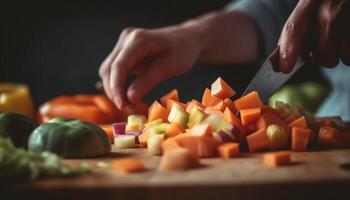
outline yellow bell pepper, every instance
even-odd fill
[[[22,84],[4,83],[0,83],[0,113],[5,112],[11,112],[20,113],[29,116],[33,116],[34,114],[34,106],[32,98],[30,92],[29,88],[26,85]]]

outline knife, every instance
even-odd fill
[[[278,61],[279,49],[279,45],[267,59],[261,67],[248,86],[245,90],[242,96],[243,96],[253,91],[257,91],[260,96],[262,101],[265,102],[272,96],[274,92],[280,88],[289,78],[294,75],[304,63],[302,59],[299,57],[291,72],[287,74],[280,72],[278,68]]]

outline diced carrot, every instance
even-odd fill
[[[114,136],[113,129],[109,127],[102,127],[102,129],[103,129],[110,140],[111,144],[114,144]]]
[[[151,132],[152,128],[148,128],[147,130],[138,136],[138,138],[139,142],[142,147],[147,147],[147,144],[148,138]]]
[[[168,121],[169,110],[164,107],[156,101],[150,106],[148,114],[148,120],[149,122],[157,119],[162,119],[164,123]]]
[[[207,88],[206,88],[203,95],[202,99],[202,103],[205,107],[209,107],[214,105],[216,104],[221,100],[216,97],[211,95],[211,90]]]
[[[191,130],[191,134],[195,136],[207,136],[211,137],[212,135],[212,130],[209,124],[201,124],[203,125],[198,125],[194,126]]]
[[[322,126],[319,131],[318,138],[318,145],[325,148],[337,148],[344,147],[344,142],[346,142],[341,139],[343,139],[341,133],[334,128],[329,126]]]
[[[168,99],[165,104],[165,105],[168,110],[172,110],[171,109],[173,105],[173,104],[177,104],[179,105],[184,109],[186,109],[187,105],[176,100],[170,99]]]
[[[286,123],[281,119],[277,116],[271,113],[263,113],[260,118],[256,121],[256,127],[258,130],[266,128],[270,125],[273,124],[280,125],[278,126],[284,127],[287,134],[290,135],[290,130]]]
[[[291,140],[291,149],[295,151],[305,151],[308,145],[310,139],[311,131],[310,129],[301,128],[297,127],[293,127],[292,129]]]
[[[112,161],[112,168],[117,171],[121,173],[127,173],[140,172],[145,171],[145,168],[143,164],[139,159],[133,158],[121,158],[123,159],[118,159],[114,161]]]
[[[289,124],[287,125],[290,127],[295,127],[304,128],[308,128],[308,126],[307,122],[305,118],[305,116],[302,116],[298,118]]]
[[[181,148],[179,148],[173,149],[165,152],[161,159],[160,164],[158,169],[161,171],[175,171],[184,170],[196,167],[199,165],[200,161],[198,157],[190,152],[188,149],[179,147]]]
[[[234,101],[235,106],[238,110],[247,109],[255,108],[260,107],[263,105],[261,100],[257,92],[255,91],[252,92]]]
[[[271,145],[271,142],[269,138],[266,133],[266,129],[261,129],[256,132],[248,136],[247,137],[247,141],[249,149],[252,152],[256,152],[268,149]]]
[[[261,115],[261,108],[260,107],[256,108],[244,109],[240,110],[240,114],[241,120],[243,126],[246,126],[258,120]]]
[[[245,131],[244,130],[244,129],[241,123],[241,120],[227,107],[224,112],[223,116],[226,121],[236,126],[240,131],[241,132]]]
[[[276,167],[290,164],[291,160],[291,153],[287,151],[279,151],[281,152],[265,153],[263,156],[263,165],[267,166],[268,167]]]
[[[220,156],[221,157],[227,159],[239,156],[240,152],[239,148],[239,144],[237,143],[223,143],[225,144],[221,144],[218,148],[218,152]]]
[[[162,97],[161,98],[161,102],[163,106],[166,106],[167,102],[167,101],[171,99],[172,100],[179,101],[179,99],[178,90],[176,89],[171,90],[169,93],[168,93]]]
[[[219,102],[212,106],[208,107],[209,108],[214,109],[212,110],[217,110],[223,112],[226,107],[226,106],[223,100],[220,100]]]
[[[212,157],[216,155],[217,151],[217,147],[219,143],[213,137],[201,136],[196,136],[189,134],[180,134],[173,138],[178,142],[178,144],[182,147],[187,148],[190,152],[199,157]]]
[[[200,107],[201,108],[205,107],[201,104],[202,103],[194,99],[192,100],[190,101],[192,102],[189,102],[186,108],[186,112],[191,113],[192,109],[196,106]]]
[[[228,108],[234,113],[238,112],[237,111],[236,107],[235,107],[234,103],[230,98],[226,98],[224,101],[225,104],[227,108]]]
[[[171,123],[167,130],[165,132],[165,136],[166,138],[171,137],[173,137],[179,134],[184,132],[185,130],[179,123],[175,122],[174,122],[172,123]]]
[[[224,99],[232,97],[236,92],[220,77],[211,85],[211,95],[221,99]]]
[[[178,148],[182,148],[174,138],[169,138],[165,140],[161,143],[161,145],[163,152],[174,149]]]

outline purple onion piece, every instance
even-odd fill
[[[120,122],[122,123],[114,123],[112,124],[113,132],[115,136],[125,134],[126,128],[126,123],[124,122]]]
[[[234,125],[232,125],[231,129],[228,131],[233,134],[234,138],[237,139],[238,142],[240,139],[240,135],[241,135],[240,131],[238,127]]]
[[[228,135],[229,134],[224,132],[224,131],[219,131],[218,133],[221,138],[223,142],[232,142],[233,140],[233,138]]]

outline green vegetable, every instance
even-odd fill
[[[0,137],[10,138],[14,145],[18,147],[22,147],[26,149],[27,145],[28,138],[32,131],[37,127],[37,123],[31,118],[20,114],[9,112],[5,112],[0,114]]]
[[[181,106],[177,104],[173,104],[170,112],[168,117],[168,121],[171,123],[176,122],[183,126],[184,128],[185,126],[186,128],[189,116],[189,115]]]
[[[65,158],[86,158],[100,156],[107,154],[111,151],[111,144],[107,136],[101,128],[93,124],[86,122],[78,120],[69,119],[61,118],[55,118],[46,123],[45,123],[36,128],[30,136],[28,143],[28,149],[33,151],[38,152],[48,151],[53,152]]]
[[[7,181],[34,180],[42,176],[58,176],[77,175],[89,172],[89,166],[85,165],[83,171],[80,165],[79,168],[73,168],[63,163],[59,157],[55,154],[47,152],[37,153],[31,151],[27,151],[21,148],[16,148],[9,139],[0,138],[0,182]]]

